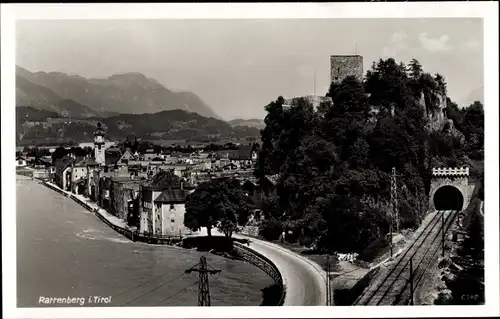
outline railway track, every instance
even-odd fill
[[[413,275],[413,290],[419,286],[425,275],[427,270],[431,267],[434,261],[439,255],[440,252],[442,252],[442,245],[436,244],[427,250],[421,260],[416,266],[414,264]],[[394,304],[405,305],[412,304],[412,293],[410,283],[411,282],[407,281],[400,293],[395,298]],[[445,235],[451,227],[455,219],[459,212],[451,212],[455,215],[450,217],[445,223]]]
[[[432,262],[440,246],[435,249],[436,243],[441,243],[442,230],[447,231],[457,214],[457,211],[439,211],[434,213],[431,219],[420,232],[417,237],[404,253],[397,258],[387,273],[380,282],[371,286],[355,303],[357,305],[391,305],[402,300],[406,300],[407,295],[412,295],[406,292],[409,288],[409,263],[411,258],[414,266],[416,266],[414,273],[421,279],[425,272],[425,267]]]

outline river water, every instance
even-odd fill
[[[206,255],[208,264],[223,272],[209,277],[212,306],[258,306],[262,301],[261,289],[272,284],[272,279],[259,269],[245,262],[232,260],[206,253],[174,247],[132,242],[102,223],[97,217],[69,199],[26,177],[16,176],[17,202],[17,293],[18,307],[96,306],[197,306],[198,273],[184,274],[184,270],[198,263],[201,255]],[[49,304],[42,302],[42,298],[75,298],[69,303]]]

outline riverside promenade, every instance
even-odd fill
[[[249,240],[248,248],[268,258],[276,267],[281,274],[286,292],[283,306],[321,306],[325,305],[326,299],[326,273],[319,265],[298,254],[272,243],[239,234],[234,234],[233,238]],[[72,199],[90,211],[94,212],[101,220],[120,233],[137,232],[136,228],[130,227],[122,220],[112,215],[89,199],[81,195],[77,195],[61,189],[56,185],[50,182],[40,181],[47,187],[64,195]],[[199,232],[194,232],[184,237],[190,237],[207,236],[206,229],[202,228]],[[214,228],[212,232],[212,236],[225,236]]]

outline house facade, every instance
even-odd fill
[[[123,220],[127,221],[129,226],[137,226],[139,207],[139,198],[140,186],[146,181],[142,180],[134,180],[127,177],[111,177],[111,184],[110,193],[111,205],[109,211],[110,213]]]
[[[141,187],[141,204],[142,210],[139,225],[139,231],[148,235],[156,236],[169,235],[177,236],[191,232],[184,226],[185,201],[188,194],[195,190],[194,188],[182,179],[175,175],[170,171],[162,171],[155,175],[151,183]]]
[[[86,158],[73,164],[71,170],[71,189],[73,193],[78,194],[82,194],[86,195],[90,194],[89,185],[91,184],[89,179],[90,179],[92,174],[89,173],[100,165],[92,158]]]
[[[57,160],[55,164],[55,168],[54,181],[60,188],[67,191],[71,191],[71,166],[74,162],[74,159],[68,156],[66,156]]]

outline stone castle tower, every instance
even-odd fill
[[[337,84],[341,83],[344,78],[348,76],[355,76],[359,81],[363,81],[363,57],[359,55],[331,55],[330,58],[331,78],[331,82]]]
[[[105,133],[103,129],[101,127],[101,123],[99,123],[98,122],[96,131],[94,133],[94,156],[95,160],[98,165],[104,165],[105,163],[105,147],[104,149],[105,144],[104,137]]]

